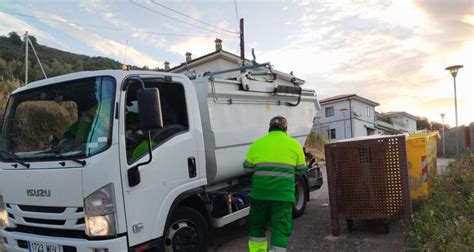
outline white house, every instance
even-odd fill
[[[417,130],[417,126],[416,122],[418,118],[415,116],[403,111],[399,112],[376,113],[376,119],[375,126],[381,133],[386,134],[395,134],[402,133],[413,132]]]
[[[216,38],[215,43],[215,51],[192,60],[192,55],[190,52],[186,52],[186,61],[175,67],[170,68],[168,62],[165,62],[165,66],[164,70],[175,73],[184,73],[188,72],[196,74],[203,74],[207,72],[214,72],[231,69],[232,68],[238,68],[242,65],[242,61],[239,56],[226,51],[222,49],[222,40]],[[298,84],[305,84],[304,80],[297,78],[291,74],[286,73],[273,69],[271,73],[275,74],[277,83],[281,83],[285,85],[291,85],[291,79],[295,79]],[[221,74],[215,77],[217,78],[222,79],[236,79],[241,73],[239,69],[235,71]],[[269,73],[268,69],[261,67],[260,68],[252,69],[252,72]],[[245,59],[245,65],[249,66],[255,63],[251,60]],[[261,77],[264,78],[271,79],[271,76]]]
[[[372,135],[376,133],[375,122],[375,107],[380,104],[355,94],[349,94],[347,95],[340,95],[320,100],[321,109],[315,118],[314,122],[313,131],[327,137],[331,141],[339,140],[356,137]]]

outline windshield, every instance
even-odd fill
[[[4,159],[10,159],[15,158],[24,160],[59,159],[66,157],[74,157],[78,158],[91,156],[106,149],[111,142],[111,130],[113,115],[113,107],[115,91],[115,80],[110,77],[94,77],[60,83],[37,88],[12,95],[7,106],[0,142],[0,153],[14,155],[0,155]]]

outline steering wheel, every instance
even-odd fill
[[[169,124],[171,125],[167,125],[162,128],[155,131],[154,134],[159,135],[166,131],[172,130],[176,130],[178,132],[186,129],[186,127],[182,125],[176,124]]]

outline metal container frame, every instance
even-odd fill
[[[385,221],[385,232],[388,233],[389,220],[402,219],[409,225],[411,221],[411,205],[408,178],[408,172],[405,139],[405,134],[395,136],[383,136],[348,140],[325,144],[325,150],[331,218],[332,234],[337,237],[340,233],[339,224],[339,218],[345,218],[350,231],[352,227],[352,220],[363,219],[381,219]]]

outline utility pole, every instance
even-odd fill
[[[242,67],[246,66],[245,65],[245,54],[244,37],[244,20],[242,17],[240,20],[240,56],[242,63]],[[242,69],[241,72],[243,72],[246,70]]]
[[[127,39],[124,53],[123,65],[126,65],[126,60],[128,45],[128,41]]]
[[[25,79],[24,84],[26,85],[28,82],[28,43],[29,39],[28,35],[28,31],[26,31],[24,36],[25,48]]]

